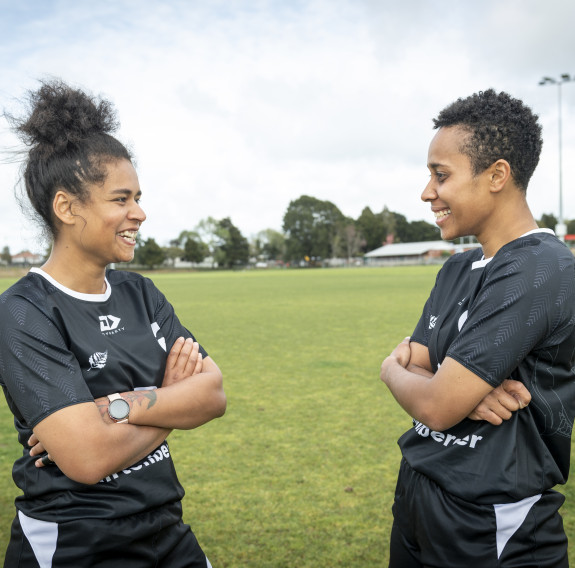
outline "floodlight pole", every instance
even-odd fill
[[[568,74],[562,74],[559,79],[544,76],[538,85],[557,85],[558,89],[558,130],[559,152],[559,216],[558,223],[556,226],[556,235],[564,242],[567,229],[564,221],[563,212],[563,202],[562,179],[562,92],[561,87],[563,83],[575,81],[575,77],[572,77]]]

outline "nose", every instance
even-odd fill
[[[421,195],[421,200],[425,202],[430,202],[437,198],[437,193],[435,189],[433,179],[430,179],[423,191]]]
[[[129,213],[129,218],[132,219],[137,220],[140,224],[144,222],[145,221],[147,217],[143,209],[140,205],[139,203],[135,202]]]

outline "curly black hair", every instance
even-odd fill
[[[28,113],[23,118],[4,113],[11,127],[29,149],[23,167],[22,175],[27,196],[36,214],[36,218],[43,226],[49,237],[53,238],[58,234],[52,207],[54,196],[58,190],[63,189],[84,203],[90,198],[89,185],[104,183],[106,176],[106,164],[121,159],[132,160],[132,156],[125,146],[109,134],[119,128],[111,102],[96,98],[78,89],[72,88],[60,80],[41,81],[40,89],[27,92]]]
[[[435,128],[459,126],[469,133],[459,150],[470,158],[473,174],[478,175],[499,159],[505,159],[510,165],[513,178],[518,188],[525,192],[531,177],[539,161],[542,146],[541,127],[538,122],[538,117],[521,101],[504,92],[496,93],[492,88],[458,100],[444,108],[433,121]]]

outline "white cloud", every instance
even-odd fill
[[[378,212],[384,205],[413,219],[432,219],[418,197],[428,177],[425,165],[428,143],[433,133],[431,120],[446,103],[477,90],[493,87],[522,98],[540,114],[545,136],[544,155],[528,191],[535,216],[557,211],[558,162],[556,89],[536,85],[542,75],[575,72],[570,66],[575,37],[569,30],[575,11],[571,1],[506,0],[466,3],[451,0],[371,1],[228,2],[140,1],[100,2],[94,7],[62,0],[16,7],[3,1],[0,52],[0,106],[14,108],[14,98],[36,85],[37,77],[56,76],[113,100],[122,125],[119,137],[134,147],[148,217],[142,233],[164,243],[209,215],[218,219],[228,216],[247,235],[269,227],[279,229],[289,201],[305,194],[333,201],[346,215],[357,217],[365,205]],[[11,192],[17,169],[4,164],[0,168],[0,246],[36,248],[27,223],[22,220]],[[575,167],[569,157],[575,149],[575,85],[563,86],[564,170],[565,216],[575,219]],[[4,146],[15,141],[2,127],[0,143]]]

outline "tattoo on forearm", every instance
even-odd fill
[[[125,393],[122,396],[129,401],[130,405],[132,406],[135,404],[141,405],[145,404],[146,399],[148,401],[147,408],[148,410],[156,403],[157,399],[157,395],[155,389],[153,390],[148,390],[136,391]]]
[[[152,391],[145,391],[145,395],[144,395],[149,401],[147,409],[148,408],[149,409],[155,404],[157,399],[157,395],[155,390],[150,390]]]

